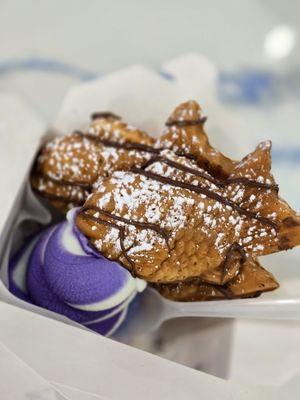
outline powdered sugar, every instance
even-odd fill
[[[112,185],[111,194],[114,204],[113,214],[131,220],[151,224],[156,224],[161,228],[170,232],[170,239],[176,238],[177,233],[188,224],[200,224],[203,235],[209,237],[216,234],[215,247],[221,255],[229,247],[224,241],[226,233],[234,236],[234,241],[240,243],[245,249],[253,252],[263,250],[257,241],[259,237],[263,239],[269,237],[272,241],[276,235],[270,227],[266,227],[258,221],[241,214],[231,206],[201,193],[197,194],[187,189],[183,189],[179,186],[161,182],[146,176],[124,171],[116,171],[109,180]],[[163,150],[158,159],[145,169],[156,176],[162,176],[170,179],[174,182],[185,182],[191,184],[195,187],[203,187],[216,194],[235,203],[242,203],[247,194],[247,189],[244,185],[232,183],[226,187],[219,187],[204,177],[198,176],[191,172],[184,172],[174,166],[167,164],[163,160],[171,160],[181,165],[191,168],[209,176],[207,172],[197,166],[195,162],[184,157],[179,157],[170,150]],[[127,241],[129,248],[128,253],[133,255],[150,252],[158,245],[167,246],[164,239],[157,231],[130,226],[129,233],[130,237]],[[251,193],[248,202],[254,210],[261,203],[259,193],[257,196]],[[97,206],[101,208],[106,207],[108,197],[104,190],[104,196],[98,200]],[[120,221],[119,225],[128,229],[127,224]]]

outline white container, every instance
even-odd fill
[[[13,206],[3,226],[0,238],[1,274],[0,296],[3,301],[13,304],[17,308],[0,304],[0,340],[28,364],[32,366],[48,380],[110,398],[166,398],[179,399],[199,398],[199,395],[222,399],[265,398],[298,398],[294,383],[288,383],[298,371],[300,349],[299,340],[300,326],[298,322],[281,323],[249,321],[245,322],[229,319],[186,318],[170,321],[155,332],[141,336],[128,338],[122,335],[122,329],[115,338],[132,346],[125,346],[113,340],[76,328],[77,324],[59,315],[24,302],[11,295],[6,288],[8,258],[26,236],[37,227],[28,223],[29,219],[44,224],[49,222],[49,215],[32,194],[28,184],[30,165],[40,144],[42,129],[33,138],[30,144],[31,154],[26,153],[19,169],[19,182],[13,186],[9,200]],[[164,81],[151,71],[136,67],[111,76],[106,79],[74,88],[66,99],[55,125],[57,130],[63,131],[77,127],[87,120],[90,112],[99,109],[110,109],[122,115],[126,119],[151,133],[160,131],[163,122],[174,105],[188,97],[173,83]],[[112,92],[115,86],[126,94],[130,90],[134,110],[138,109],[141,97],[148,93],[141,85],[146,82],[151,87],[153,99],[160,94],[161,103],[149,100],[138,119],[129,107],[122,112],[121,97]],[[228,382],[206,375],[195,369],[207,372],[223,378],[234,378],[246,382],[274,385],[279,385],[280,389],[245,386],[237,382]],[[290,276],[289,281],[296,294],[297,288],[294,276]],[[163,359],[168,359],[195,368],[189,369]],[[187,87],[189,94],[197,97],[196,88]],[[223,111],[218,105],[214,110],[215,115],[222,114],[223,125]],[[226,129],[233,129],[231,118],[226,120]],[[22,125],[14,127],[16,135],[22,129]],[[103,100],[105,91],[109,93],[107,103]],[[161,358],[152,357],[149,352],[158,354]],[[140,352],[132,347],[143,349],[148,352]],[[254,342],[256,351],[249,348]],[[12,150],[19,146],[12,142]],[[251,332],[250,343],[247,332]],[[153,120],[153,115],[159,116]]]

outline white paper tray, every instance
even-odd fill
[[[224,378],[234,378],[238,380],[272,385],[276,384],[294,390],[295,386],[288,383],[298,372],[299,340],[300,327],[298,322],[283,323],[206,319],[186,319],[178,321],[171,321],[154,334],[128,339],[122,337],[121,332],[118,339],[139,348],[159,354],[163,357]],[[113,341],[91,334],[85,335],[83,331],[43,318],[7,307],[4,313],[3,326],[7,326],[0,338],[22,358],[31,365],[35,366],[46,378],[87,391],[101,394],[110,393],[103,374],[106,391],[101,391],[99,385],[99,364],[109,365],[109,373],[121,376],[124,372],[128,386],[128,396],[133,393],[137,375],[148,392],[152,394],[151,383],[158,384],[158,377],[165,376],[164,366],[171,365],[168,380],[172,375],[174,366],[159,358],[149,370],[140,371],[140,366],[147,362],[149,355],[143,352],[139,354],[139,363],[132,366],[129,373],[122,363],[128,358],[132,362],[135,352],[134,348],[115,347],[116,351],[110,352]],[[64,122],[70,129],[74,120],[85,119],[91,110],[102,108],[104,104],[97,101],[97,95],[93,101],[87,97],[88,88],[85,84],[82,88],[74,88],[69,95],[69,101],[65,100],[61,113],[56,123],[56,128],[61,129]],[[10,201],[14,201],[14,207],[5,225],[0,238],[0,250],[2,263],[6,263],[9,252],[9,234],[15,220],[26,217],[26,187],[23,183],[21,191],[12,191]],[[282,288],[293,294],[298,293],[299,281],[295,274],[297,267],[297,252],[275,256],[272,261],[273,271],[281,280],[276,270],[288,278]],[[190,369],[182,371],[180,365],[175,365],[183,379],[170,381],[169,392],[172,398],[180,398],[181,385],[184,390],[190,382],[186,375],[192,374],[194,381],[198,379],[202,386],[201,394],[209,393],[215,385],[215,379]],[[1,292],[2,300],[47,316],[53,319],[68,321],[62,317],[50,312],[29,305],[16,299],[2,287]],[[163,119],[172,107],[170,98],[163,96],[163,101],[170,100],[168,110],[162,107],[165,116],[158,120],[152,121],[150,115],[157,113],[162,105],[158,104],[144,117],[144,121],[133,121],[139,126],[147,125],[154,132],[158,132]],[[81,359],[81,367],[76,374],[67,362],[61,369],[56,367],[57,359],[66,357],[73,362],[75,356]],[[144,81],[149,71],[142,68],[125,71],[121,76],[139,73],[140,77],[135,86],[130,85],[131,89],[140,90],[140,83]],[[240,386],[223,382],[220,391],[227,395],[239,394]],[[96,340],[99,347],[99,356],[90,354],[85,361],[85,348],[91,348]],[[207,94],[207,103],[214,117],[221,114],[223,122],[224,110],[212,107]],[[237,129],[240,125],[240,120],[236,125],[226,113],[226,129]],[[81,91],[86,94],[82,97],[87,107],[76,109],[75,104]],[[23,163],[21,184],[29,168],[31,154]],[[37,213],[36,205],[28,211],[42,221],[46,222],[45,215]],[[87,384],[78,375],[80,371],[92,371],[89,377],[84,373]],[[159,79],[151,72],[148,81],[150,86]],[[282,268],[283,259],[285,265],[292,265],[287,276]],[[62,330],[65,336],[62,343],[55,333]],[[32,332],[40,332],[45,339],[40,341]],[[119,388],[112,387],[113,398],[117,398]],[[36,137],[31,143],[32,147],[37,148],[39,141]],[[152,369],[157,371],[157,381],[152,379]],[[97,90],[103,91],[103,81],[97,84]],[[224,137],[215,136],[214,142],[224,141]],[[173,89],[167,84],[167,90],[174,96]],[[199,97],[195,90],[190,92],[193,97]],[[157,391],[156,396],[163,395],[164,391]],[[227,141],[227,145],[232,150],[233,145]],[[15,245],[20,240],[14,236]],[[56,349],[64,356],[57,356]],[[32,320],[39,321],[36,325],[32,324]],[[199,399],[200,388],[196,385]],[[254,353],[253,343],[258,351]],[[109,104],[110,109],[114,108],[114,104]],[[117,81],[115,75],[111,82]],[[280,296],[282,292],[278,291],[276,295]],[[61,381],[52,377],[61,377]],[[223,129],[216,127],[217,132]],[[79,119],[78,111],[82,112]],[[124,91],[129,89],[124,85]],[[22,207],[25,213],[20,213]]]

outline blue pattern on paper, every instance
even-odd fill
[[[28,57],[30,58],[14,59],[9,59],[4,61],[0,61],[0,74],[3,74],[11,72],[15,70],[41,71],[55,73],[62,73],[79,79],[83,81],[94,79],[98,77],[98,73],[93,72],[80,67],[77,67],[63,62],[58,60],[52,59],[43,58],[35,57]]]

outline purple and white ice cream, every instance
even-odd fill
[[[10,291],[21,299],[65,316],[103,335],[111,335],[121,324],[126,316],[129,305],[138,292],[144,291],[146,285],[145,281],[133,277],[127,270],[117,263],[107,259],[92,249],[88,244],[86,239],[76,228],[73,222],[74,210],[68,214],[68,220],[49,228],[31,240],[12,260],[10,264],[9,283]]]

